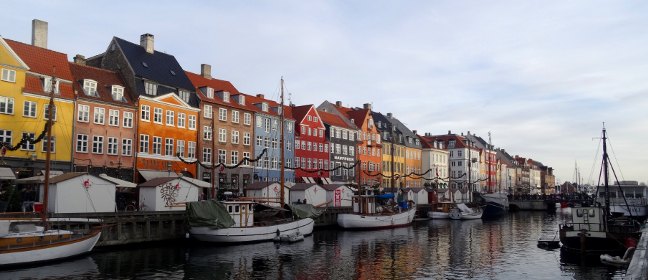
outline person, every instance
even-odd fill
[[[305,198],[303,201],[303,204],[307,204],[307,200]]]
[[[297,204],[301,204],[301,202],[302,204],[301,199],[298,199],[296,203]]]

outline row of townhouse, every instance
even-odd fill
[[[21,177],[36,175],[44,168],[45,143],[52,143],[54,169],[64,171],[85,171],[95,174],[103,173],[138,183],[164,172],[177,173],[217,184],[221,190],[241,191],[242,187],[254,181],[279,181],[283,164],[285,180],[295,182],[347,182],[386,188],[435,186],[490,191],[506,186],[510,189],[531,192],[536,181],[545,189],[552,189],[551,169],[534,161],[508,160],[489,143],[472,134],[418,135],[390,113],[384,114],[372,110],[371,104],[355,107],[324,101],[319,105],[285,106],[262,95],[241,93],[231,82],[212,77],[211,65],[201,64],[200,73],[185,71],[173,55],[155,50],[153,34],[142,34],[139,45],[117,37],[112,38],[104,52],[88,58],[77,54],[70,63],[65,54],[47,49],[47,23],[34,19],[32,45],[0,38],[0,66],[2,73],[0,84],[0,142],[15,144],[24,138],[37,138],[44,128],[50,89],[53,85],[56,108],[52,138],[34,144],[29,142],[14,150],[3,150],[2,161]],[[543,170],[541,176],[532,175],[535,169]]]

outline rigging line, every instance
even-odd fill
[[[612,143],[610,138],[609,135],[607,139],[608,145],[612,151],[612,152],[616,166],[617,166],[621,169],[619,171],[622,180],[625,180],[624,175],[623,176],[622,170],[618,161],[618,159],[616,156],[616,154],[612,145]],[[612,166],[612,164],[609,165]],[[616,173],[615,176],[616,178]]]
[[[595,168],[598,161],[597,158],[599,158],[599,153],[602,146],[602,138],[600,138],[598,143],[596,152],[592,161],[592,166],[590,170],[590,174],[588,180],[589,182],[593,182],[593,177]],[[599,184],[600,182],[600,175],[599,177]]]

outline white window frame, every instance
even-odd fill
[[[150,106],[148,105],[142,105],[141,108],[140,119],[143,121],[150,122]]]
[[[93,114],[93,123],[97,124],[101,124],[101,125],[105,124],[105,108],[99,107],[94,107]]]
[[[203,112],[204,118],[208,119],[212,119],[213,115],[213,110],[211,105],[204,105],[203,110]]]
[[[239,144],[240,139],[239,138],[239,131],[235,130],[234,131],[233,129],[232,134],[231,140],[232,144]]]
[[[165,148],[164,155],[167,156],[173,156],[174,152],[174,139],[172,138],[165,138]]]
[[[110,155],[118,155],[118,149],[119,143],[118,138],[114,137],[108,137],[107,140],[107,154]]]
[[[76,143],[76,152],[81,153],[87,153],[88,151],[88,143],[89,139],[87,134],[77,134]]]
[[[2,71],[1,80],[4,81],[14,83],[16,82],[16,71],[11,69],[3,68]]]
[[[123,114],[123,127],[126,128],[131,128],[133,127],[134,113],[132,112],[128,112],[124,111]]]
[[[119,119],[120,113],[119,115],[119,110],[109,109],[109,125],[112,126],[119,126],[120,122]]]
[[[93,136],[92,149],[92,153],[95,154],[103,154],[104,138],[104,136],[94,135]]]
[[[171,110],[166,110],[165,115],[166,121],[166,125],[169,126],[174,126],[175,124],[175,112]]]
[[[90,79],[84,79],[83,82],[83,90],[85,94],[84,95],[97,97],[98,96],[97,87],[97,81]]]
[[[0,113],[3,114],[8,114],[13,115],[14,113],[14,98],[2,96],[0,96]]]
[[[186,122],[186,114],[184,113],[178,113],[178,123],[177,127],[181,128],[185,128]]]
[[[192,130],[196,130],[196,116],[194,115],[189,115],[188,118],[188,129]]]
[[[232,123],[239,123],[240,121],[240,112],[236,110],[232,110]]]
[[[90,106],[88,105],[79,104],[78,106],[77,119],[78,122],[83,122],[88,123],[89,121]]]
[[[154,107],[153,114],[153,122],[158,124],[162,124],[162,116],[163,110],[162,108],[158,108]]]
[[[33,101],[28,101],[27,99],[23,104],[23,117],[36,118],[37,107],[37,103]],[[27,111],[27,115],[26,113]]]
[[[120,153],[124,156],[131,156],[132,154],[132,139],[128,138],[123,138],[122,141],[122,153]]]
[[[153,136],[152,147],[152,154],[157,155],[161,155],[162,153],[162,137],[157,136]]]
[[[149,135],[145,134],[140,134],[139,141],[139,153],[144,153],[148,154],[149,152],[150,139]]]
[[[245,114],[244,112],[244,125],[250,125],[251,123],[251,114],[246,112]]]
[[[45,104],[44,106],[44,110],[43,119],[47,120],[48,118],[48,114],[49,114],[48,110],[49,108],[49,104]],[[53,119],[52,120],[56,121],[57,119],[57,110],[58,112],[56,105],[54,105],[53,115]]]
[[[222,121],[227,121],[227,109],[223,108],[219,108],[219,120]]]

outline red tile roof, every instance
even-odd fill
[[[315,107],[311,104],[312,105],[293,106],[291,107],[292,111],[292,115],[295,119],[296,121],[301,122],[306,116],[312,107],[313,108]]]
[[[318,113],[323,122],[332,126],[350,129],[354,129],[347,125],[347,124],[341,117],[335,114],[329,113],[324,111],[318,110]]]
[[[128,88],[122,80],[117,72],[99,68],[74,63],[70,63],[70,69],[74,78],[73,81],[73,86],[78,98],[107,102],[113,104],[134,106],[134,103]],[[98,97],[86,95],[83,89],[83,79],[91,79],[97,82],[97,89]],[[124,87],[124,97],[127,102],[115,101],[112,96],[112,85],[116,85]]]
[[[187,76],[196,88],[205,87],[205,86],[213,88],[215,92],[220,91],[226,91],[231,93],[232,95],[240,93],[234,86],[231,82],[225,80],[213,79],[207,79],[201,75],[186,71],[185,72]]]

